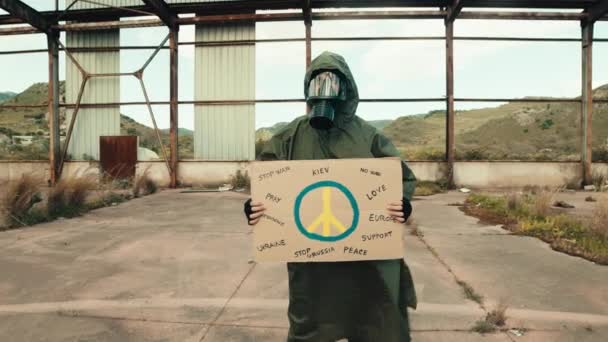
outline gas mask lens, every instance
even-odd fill
[[[332,127],[335,116],[335,103],[342,98],[343,91],[340,78],[337,74],[330,72],[323,72],[316,75],[310,82],[308,88],[308,94],[307,103],[311,106],[311,110],[309,114],[309,122],[312,127],[318,129],[328,129]]]

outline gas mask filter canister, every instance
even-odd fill
[[[312,127],[316,129],[325,130],[330,129],[333,125],[335,117],[335,107],[337,102],[345,99],[345,94],[343,85],[339,76],[335,73],[327,71],[318,74],[312,78],[308,86],[308,96],[306,100],[311,108],[309,115],[309,122]]]

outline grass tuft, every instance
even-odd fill
[[[94,201],[90,202],[87,206],[88,210],[92,210],[119,204],[124,202],[132,198],[130,195],[126,195],[110,191],[102,194],[99,198]]]
[[[133,183],[133,189],[132,189],[134,197],[138,197],[156,193],[158,191],[158,187],[155,181],[150,178],[147,172],[145,172],[136,178]]]
[[[486,320],[477,320],[471,330],[471,331],[476,332],[481,334],[492,333],[496,331],[497,327]]]
[[[42,218],[43,214],[37,210],[33,209],[34,205],[42,200],[40,189],[40,180],[30,175],[24,174],[19,180],[9,183],[2,201],[3,212],[5,213],[5,221],[9,227],[25,226],[39,222]]]
[[[445,192],[445,188],[440,183],[428,181],[420,181],[416,183],[416,187],[414,195],[417,196],[428,196],[436,194]]]
[[[487,313],[485,319],[476,321],[474,325],[470,330],[483,334],[488,333],[492,333],[496,331],[500,328],[505,326],[507,317],[506,312],[508,308],[507,304],[501,300],[493,310]]]
[[[488,312],[486,316],[486,321],[494,325],[499,327],[503,327],[506,323],[507,318],[506,314],[508,306],[504,300],[501,300],[492,311]]]
[[[457,279],[457,283],[463,290],[464,294],[466,298],[475,302],[481,305],[483,304],[483,296],[476,292],[474,288],[470,285],[464,281]]]
[[[91,190],[95,188],[95,181],[92,176],[81,176],[81,177],[66,179],[59,182],[50,190],[47,203],[47,214],[49,218],[55,218],[62,217],[69,218],[79,216],[88,210],[87,203],[87,198]]]
[[[530,198],[532,203],[532,214],[539,218],[543,218],[549,215],[556,196],[557,190],[542,189],[535,194]]]
[[[593,211],[592,220],[592,228],[598,235],[603,237],[603,238],[608,240],[608,197],[604,197],[598,201]]]
[[[591,184],[592,183],[595,187],[596,191],[600,192],[606,190],[608,187],[608,175],[605,174],[600,172],[596,172],[592,174]]]
[[[236,174],[232,177],[230,184],[232,185],[233,189],[250,189],[250,178],[247,172],[242,172],[241,170],[237,170]]]

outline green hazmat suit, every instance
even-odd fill
[[[403,260],[340,262],[288,263],[289,287],[289,301],[288,316],[290,324],[287,342],[333,342],[346,337],[351,342],[399,342],[410,341],[407,307],[415,308],[417,303],[414,286],[409,269]],[[331,71],[341,75],[346,84],[347,100],[337,105],[334,126],[328,130],[317,130],[311,127],[306,116],[299,117],[278,132],[267,142],[260,155],[260,160],[303,160],[394,157],[400,154],[388,138],[355,114],[359,99],[356,83],[347,64],[341,56],[330,52],[325,52],[313,60],[306,73],[304,87],[306,97],[310,78],[322,71]],[[402,162],[404,198],[410,200],[413,194],[416,180],[410,169]]]

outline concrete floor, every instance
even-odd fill
[[[250,230],[242,216],[243,195],[234,193],[180,193],[176,191],[165,191],[159,194],[135,200],[113,207],[96,210],[81,218],[58,221],[25,229],[0,232],[0,341],[261,341],[284,341],[287,330],[287,286],[286,267],[282,264],[257,264],[250,262],[252,250]],[[416,283],[420,305],[411,315],[414,341],[559,341],[608,341],[608,268],[553,251],[540,240],[510,235],[498,227],[479,225],[476,219],[463,215],[457,207],[446,205],[464,200],[463,193],[447,193],[414,201],[415,219],[423,236],[405,235],[405,253]],[[475,321],[483,317],[500,299],[509,303],[507,327],[526,330],[521,338],[507,331],[485,335],[469,332]],[[465,298],[454,277],[464,280],[485,298],[483,307]]]

